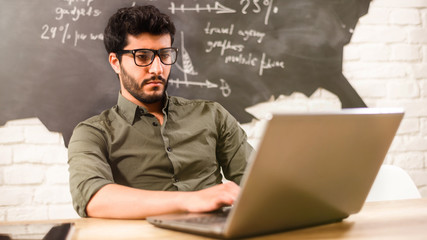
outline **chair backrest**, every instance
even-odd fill
[[[377,201],[408,199],[421,198],[421,196],[415,184],[411,178],[402,168],[392,165],[382,165],[380,170],[371,189],[366,201],[368,202]]]

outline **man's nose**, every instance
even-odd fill
[[[156,55],[152,63],[149,67],[150,67],[149,72],[156,75],[161,75],[159,74],[163,73],[163,64],[161,62],[159,57],[157,56]]]

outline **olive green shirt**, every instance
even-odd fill
[[[234,118],[219,104],[211,101],[199,100],[189,100],[177,97],[167,96],[163,107],[164,122],[161,126],[157,119],[144,108],[140,107],[129,101],[119,94],[118,104],[110,109],[79,124],[75,128],[68,147],[70,180],[70,187],[74,207],[80,216],[86,217],[86,206],[91,197],[102,187],[108,184],[114,183],[147,190],[188,191],[198,190],[213,186],[222,182],[221,168],[225,178],[239,184],[246,166],[246,162],[253,149],[247,142],[247,137]]]

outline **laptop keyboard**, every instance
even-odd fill
[[[221,223],[225,222],[226,217],[212,216],[207,216],[205,217],[190,218],[183,221],[185,222],[195,224],[214,224]]]
[[[225,222],[230,211],[229,210],[231,209],[222,209],[224,210],[220,210],[213,212],[212,212],[203,216],[198,217],[190,218],[183,220],[181,220],[188,223],[199,224],[212,224],[225,223]]]
[[[214,216],[214,214],[210,216],[198,217],[186,219],[184,221],[188,223],[199,224],[212,224],[221,223],[225,222],[226,218],[226,216],[220,216],[215,214]]]

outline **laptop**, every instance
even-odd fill
[[[206,213],[192,213],[172,214],[148,217],[147,221],[159,227],[219,238],[228,238],[247,237],[284,231],[340,221],[359,211],[362,207],[396,133],[404,114],[402,109],[364,109],[352,109],[323,113],[274,113],[267,123],[257,150],[251,157],[241,183],[241,191],[232,208]]]

